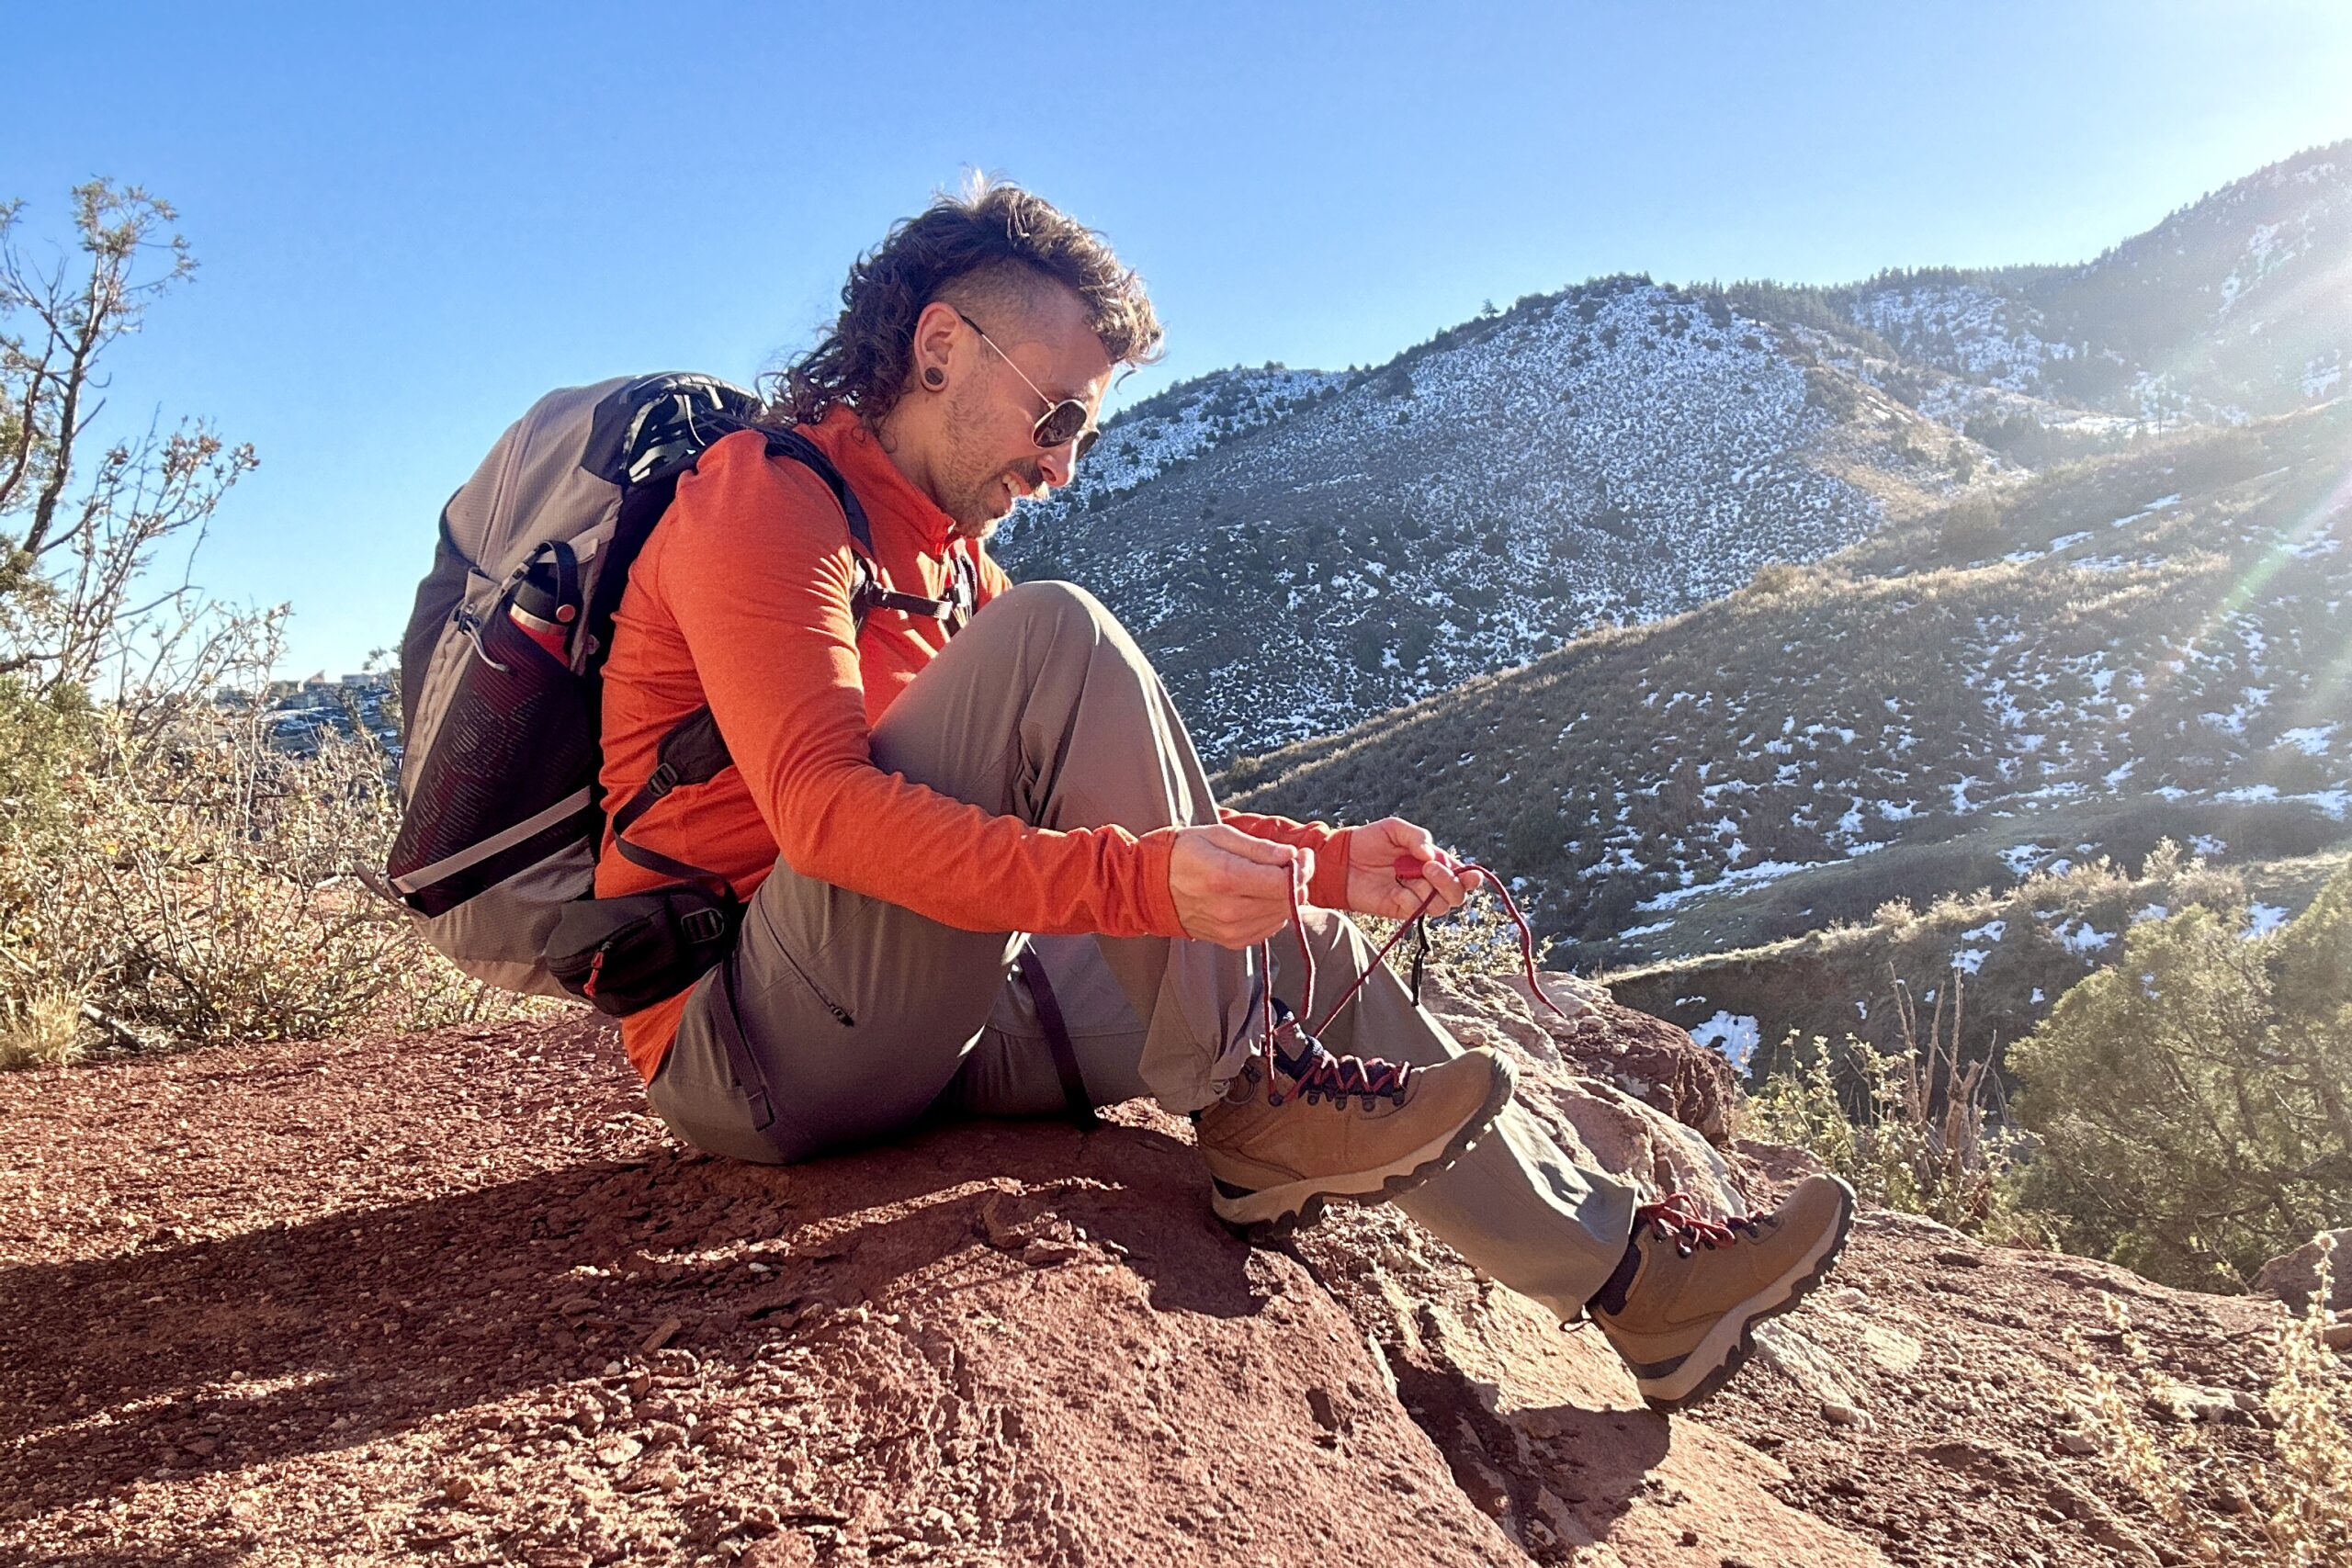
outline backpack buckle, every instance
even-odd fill
[[[641,794],[651,800],[661,799],[675,788],[679,781],[677,771],[673,764],[667,761],[658,764],[648,777],[641,789]]]
[[[705,907],[689,912],[679,920],[679,929],[688,942],[698,945],[707,944],[721,940],[726,934],[728,923],[725,913],[717,908]]]

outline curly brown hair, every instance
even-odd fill
[[[1033,297],[1041,280],[1064,286],[1080,299],[1108,357],[1115,364],[1142,365],[1157,358],[1163,333],[1137,274],[1121,265],[1102,237],[1041,198],[1007,181],[977,178],[959,194],[942,194],[921,215],[897,222],[880,245],[854,262],[842,293],[843,310],[829,333],[813,348],[763,382],[772,414],[797,423],[814,422],[836,405],[849,405],[870,428],[887,415],[906,389],[916,320],[926,306],[944,296],[962,309],[975,309],[1006,297]]]

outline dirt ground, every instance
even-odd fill
[[[571,1018],[556,1023],[236,1048],[0,1078],[0,1562],[106,1565],[434,1562],[1575,1563],[1768,1568],[1819,1563],[2086,1565],[2179,1560],[2176,1544],[2064,1438],[2077,1380],[2059,1330],[2074,1325],[2109,1362],[2118,1353],[2100,1292],[2125,1299],[2169,1372],[2213,1395],[2199,1427],[2225,1450],[2259,1451],[2256,1418],[2225,1396],[2260,1387],[2276,1305],[2167,1292],[2082,1259],[1991,1250],[1908,1216],[1866,1214],[1838,1277],[1776,1331],[1743,1377],[1694,1417],[1650,1415],[1594,1332],[1566,1333],[1387,1211],[1351,1211],[1279,1251],[1250,1250],[1214,1224],[1182,1124],[1136,1106],[1093,1134],[1050,1123],[939,1129],[850,1158],[774,1171],[683,1151],[650,1118],[611,1033]]]

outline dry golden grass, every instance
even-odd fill
[[[1895,981],[1900,1044],[1883,1052],[1849,1034],[1834,1043],[1825,1036],[1782,1043],[1783,1065],[1738,1101],[1736,1116],[1744,1135],[1808,1148],[1872,1202],[1921,1214],[1971,1234],[2012,1241],[2041,1241],[2007,1201],[2007,1182],[2015,1164],[2015,1137],[2003,1128],[1998,1082],[1985,1059],[1965,1060],[1959,1045],[1965,1019],[1966,980],[1954,969],[1924,1018],[1903,983]]]
[[[513,1015],[534,1005],[478,985],[423,945],[404,911],[371,888],[397,821],[382,751],[365,739],[329,744],[311,758],[289,757],[266,746],[257,715],[189,705],[163,738],[130,745],[111,715],[100,714],[38,769],[44,789],[0,801],[0,1066],[69,1061],[87,1048],[141,1049],[232,1041],[319,1037],[364,1023],[413,1028]]]
[[[2327,1342],[2333,1246],[2323,1236],[2318,1284],[2307,1313],[2289,1323],[2278,1338],[2277,1366],[2261,1406],[2273,1435],[2271,1461],[2244,1464],[2201,1438],[2195,1425],[2185,1422],[2160,1431],[2148,1416],[2177,1403],[2177,1386],[2159,1370],[2120,1303],[2108,1297],[2107,1308],[2124,1345],[2125,1367],[2120,1373],[2096,1364],[2079,1333],[2066,1336],[2087,1388],[2087,1424],[2112,1472],[2165,1522],[2200,1562],[2241,1568],[2344,1568],[2352,1563],[2352,1382]],[[2241,1514],[2241,1526],[2222,1525],[2216,1503]]]
[[[41,989],[21,997],[0,997],[0,1070],[70,1065],[81,1055],[84,1022],[81,998],[62,990]]]

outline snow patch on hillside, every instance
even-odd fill
[[[2076,345],[2047,338],[2039,310],[1975,283],[1879,287],[1861,293],[1854,307],[1855,320],[1907,354],[1955,369],[1986,385],[2021,394],[2039,389],[2044,367],[2053,360],[2074,357]]]
[[[1810,444],[1830,423],[1773,330],[1715,301],[1631,279],[1611,279],[1472,324],[1378,369],[1335,379],[1294,372],[1229,372],[1110,428],[1080,483],[1007,526],[999,551],[1017,577],[1046,570],[1086,582],[1141,640],[1174,690],[1202,752],[1213,760],[1321,733],[1538,655],[1591,626],[1668,615],[1732,592],[1770,561],[1809,561],[1860,539],[1881,520],[1876,501],[1818,464]]]

